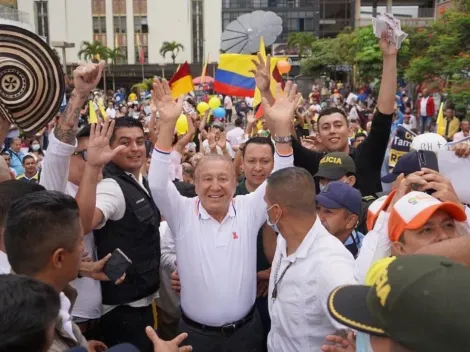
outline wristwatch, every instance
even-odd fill
[[[273,139],[276,143],[285,144],[291,143],[292,139],[292,136],[289,135],[289,136],[282,137],[275,135]]]

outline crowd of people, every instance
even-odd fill
[[[277,86],[276,96],[272,95],[269,63],[260,54],[254,68],[257,87],[262,95],[263,116],[257,119],[252,100],[219,97],[227,117],[217,120],[209,110],[199,114],[194,96],[173,98],[167,81],[156,78],[148,95],[126,97],[122,91],[105,94],[97,89],[105,63],[81,65],[73,72],[73,83],[61,113],[34,137],[23,137],[17,126],[1,121],[0,140],[4,145],[0,167],[0,352],[7,351],[208,351],[286,351],[375,352],[467,351],[470,301],[466,292],[470,284],[470,210],[441,171],[421,167],[418,149],[413,148],[389,169],[388,156],[395,129],[401,125],[415,134],[434,135],[437,104],[426,89],[415,104],[403,88],[397,89],[397,51],[385,33],[379,41],[383,56],[383,71],[378,96],[364,86],[357,95],[341,84],[312,88],[312,93],[304,99],[291,80]],[[465,140],[469,133],[469,121],[459,121],[449,103],[445,112],[444,142]],[[105,274],[106,267],[118,249],[131,265],[114,279]],[[463,162],[470,156],[470,145],[463,141],[449,147]],[[96,109],[97,121],[90,121],[90,109]]]

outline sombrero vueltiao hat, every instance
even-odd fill
[[[8,25],[0,25],[0,118],[4,118],[16,125],[28,135],[34,134],[47,124],[57,113],[64,98],[65,86],[64,75],[58,58],[51,48],[37,35],[19,27]]]

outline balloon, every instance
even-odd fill
[[[178,119],[176,123],[176,131],[178,135],[182,135],[188,132],[189,129],[186,115],[182,114]]]
[[[129,101],[133,101],[132,102],[137,100],[137,95],[135,93],[131,93],[128,98]]]
[[[287,61],[280,61],[277,63],[277,67],[279,71],[280,75],[288,73],[291,69],[291,66],[289,62]]]
[[[210,109],[209,103],[208,105],[206,102],[201,102],[197,105],[197,109],[199,113],[203,114],[208,110]]]
[[[224,108],[219,107],[219,108],[214,109],[213,111],[214,117],[219,118],[217,119],[221,119],[225,117],[226,112]]]
[[[210,108],[214,110],[220,107],[221,103],[219,99],[217,97],[213,97],[209,100],[209,104]]]

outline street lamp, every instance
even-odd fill
[[[53,40],[52,45],[54,48],[61,48],[62,50],[62,55],[63,63],[64,73],[67,74],[66,53],[66,49],[69,48],[73,48],[75,47],[75,43],[70,43],[63,41],[54,41]]]

